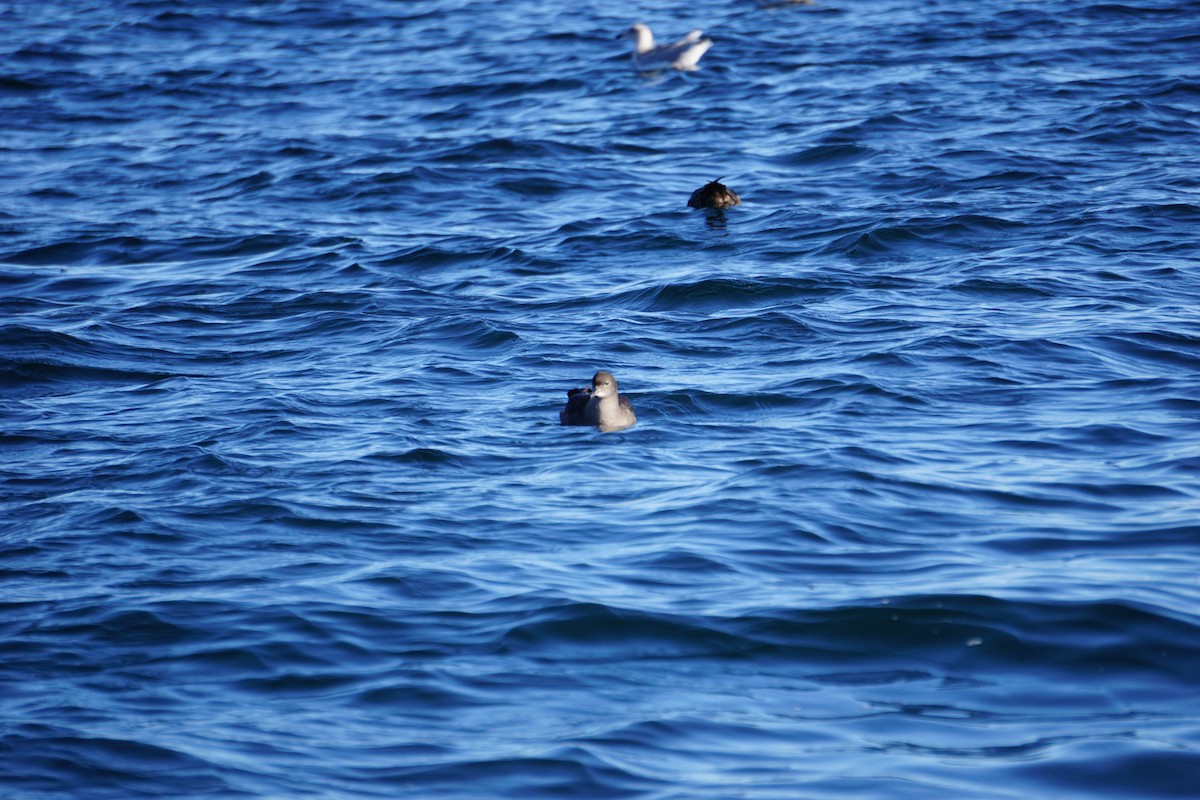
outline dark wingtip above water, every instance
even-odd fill
[[[636,423],[636,416],[627,397],[618,393],[616,380],[611,373],[602,370],[595,374],[589,388],[568,389],[568,402],[560,413],[560,423],[564,425],[597,426],[603,431],[612,431],[630,427]]]
[[[693,192],[688,202],[688,206],[692,208],[724,209],[740,204],[740,199],[736,192],[720,182],[720,177]]]

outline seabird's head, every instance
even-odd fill
[[[617,394],[617,384],[615,379],[612,374],[606,371],[598,371],[592,379],[592,396],[601,399]]]
[[[654,43],[653,36],[649,27],[642,23],[636,23],[629,28],[625,33],[620,36],[634,40],[637,53],[646,52],[653,49]]]

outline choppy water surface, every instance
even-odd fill
[[[838,798],[1193,798],[1200,794],[1200,201],[1196,3],[823,1],[819,4],[410,1],[49,3],[0,5],[0,786],[5,797]],[[667,37],[701,26],[717,41],[695,74],[637,75],[616,35],[640,19]],[[620,434],[557,425],[566,389],[610,368],[637,406],[640,424]],[[723,216],[686,209],[689,192],[721,175],[745,200]]]

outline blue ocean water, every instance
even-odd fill
[[[1197,798],[1200,786],[1200,16],[1197,2],[819,0],[818,4],[423,0],[125,0],[45,2],[0,4],[0,796],[7,798],[955,798]],[[566,390],[611,369],[639,412],[638,426],[616,434],[557,425]],[[640,20],[668,39],[699,26],[716,41],[695,73],[637,74],[618,34]],[[724,214],[687,209],[691,191],[720,176],[744,201]]]

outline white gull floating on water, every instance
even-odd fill
[[[633,62],[639,70],[648,71],[670,67],[679,70],[694,70],[699,59],[712,45],[712,39],[702,38],[702,30],[694,30],[674,43],[663,45],[656,45],[650,28],[644,24],[636,23],[624,34],[635,41],[635,50],[633,54]]]

